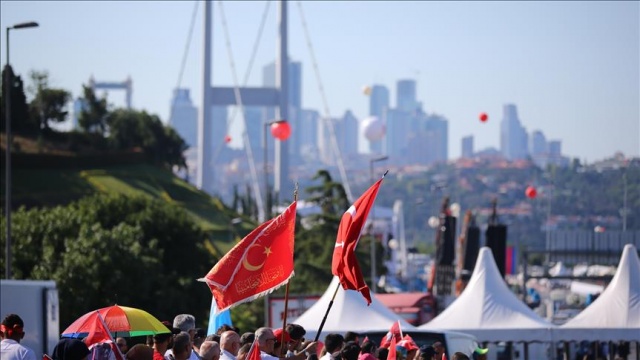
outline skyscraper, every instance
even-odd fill
[[[416,82],[413,80],[399,80],[397,83],[396,105],[396,109],[407,112],[412,113],[418,109],[418,103],[416,99]]]
[[[526,130],[522,125],[518,117],[516,105],[510,104],[505,104],[503,107],[503,118],[501,122],[500,147],[501,153],[506,159],[511,160],[525,159],[528,155],[528,138]]]
[[[197,130],[198,110],[193,104],[190,98],[190,90],[185,88],[176,88],[173,93],[173,98],[171,102],[170,116],[169,123],[185,141],[188,147],[197,147]]]
[[[468,135],[470,136],[463,137],[461,142],[462,144],[461,158],[472,158],[474,154],[474,136],[472,135]]]
[[[386,116],[387,111],[390,107],[389,100],[389,89],[383,85],[378,85],[376,84],[372,86],[370,97],[369,110],[369,116],[375,116],[382,120],[383,123],[387,123]],[[369,141],[369,148],[370,152],[379,154],[383,153],[383,139],[378,141]]]

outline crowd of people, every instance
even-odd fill
[[[419,347],[410,339],[401,339],[392,349],[388,341],[378,344],[367,337],[361,339],[359,334],[352,332],[327,334],[321,343],[305,339],[306,330],[298,324],[287,324],[284,331],[280,328],[261,327],[252,332],[245,332],[241,334],[238,328],[227,325],[221,326],[215,334],[209,335],[201,328],[197,328],[194,316],[187,314],[180,314],[175,317],[172,323],[163,322],[169,331],[146,337],[146,343],[137,343],[130,348],[126,338],[119,337],[112,341],[88,344],[81,340],[62,337],[50,354],[45,354],[45,358],[53,360],[250,360],[250,354],[253,346],[258,345],[260,360],[387,360],[390,352],[395,353],[395,360],[446,360],[445,349],[442,343],[436,342],[428,346]],[[2,322],[1,360],[37,360],[33,350],[21,344],[20,340],[24,337],[24,323],[17,314],[9,314]],[[469,356],[461,352],[454,352],[449,360],[470,360]],[[484,353],[480,355],[474,359],[484,360]]]

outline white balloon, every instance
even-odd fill
[[[362,123],[362,129],[363,127],[365,137],[370,141],[376,141],[381,140],[384,136],[386,132],[386,127],[383,121],[377,117],[373,116],[365,119]]]
[[[439,224],[439,218],[435,216],[431,216],[428,220],[428,225],[432,228],[436,228]]]

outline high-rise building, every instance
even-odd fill
[[[516,105],[510,104],[505,104],[503,107],[503,118],[501,122],[500,149],[504,157],[509,160],[525,159],[529,155],[528,150],[528,138],[526,130],[522,125],[518,117]]]
[[[473,157],[474,155],[474,136],[472,135],[468,135],[470,136],[463,137],[461,142],[462,146],[461,156],[462,158],[466,158],[468,159]]]
[[[408,138],[410,134],[410,125],[411,117],[409,113],[398,109],[390,109],[386,112],[385,121],[386,129],[384,153],[390,157],[392,161],[402,163],[406,162],[408,159],[406,158],[408,145]]]
[[[331,138],[329,126],[333,125],[333,129],[335,132],[336,141],[341,155],[344,159],[352,158],[358,154],[358,120],[349,109],[341,118],[332,118],[330,124],[324,119],[318,122],[318,145],[321,161],[326,165],[332,166],[337,164],[336,156]]]
[[[546,138],[544,134],[539,130],[537,130],[532,132],[530,139],[530,152],[533,157],[543,155],[548,153],[548,146]]]
[[[369,107],[369,115],[378,117],[383,123],[387,123],[386,114],[390,107],[389,100],[389,91],[387,87],[383,85],[374,84],[371,89]],[[379,140],[377,141],[369,141],[369,149],[371,153],[380,154],[383,152],[383,140]]]
[[[430,139],[429,144],[428,163],[439,162],[446,162],[448,159],[448,121],[443,115],[431,114],[427,116],[425,123],[425,130]]]
[[[287,140],[288,144],[288,151],[287,156],[291,164],[300,163],[300,148],[302,144],[298,130],[299,125],[298,118],[302,104],[302,63],[294,61],[289,61],[289,76],[288,80],[289,94],[289,118],[287,120],[291,126],[291,137]],[[266,87],[276,87],[276,63],[272,62],[262,67],[262,85]],[[265,109],[265,117],[264,121],[271,121],[275,120],[275,107],[270,107]],[[269,149],[276,149],[273,145],[273,138],[268,136],[268,143]]]
[[[184,140],[186,142],[188,147],[197,147],[197,132],[198,110],[193,104],[190,98],[190,90],[185,88],[176,88],[173,93],[173,98],[171,104],[169,123]]]
[[[396,109],[407,112],[412,113],[418,109],[418,103],[416,99],[416,82],[413,80],[399,80],[397,83],[396,105]]]
[[[318,153],[318,125],[320,117],[319,111],[302,109],[298,117],[299,121],[299,128],[298,128],[301,144],[301,157],[303,162],[313,162],[317,161],[319,156]]]

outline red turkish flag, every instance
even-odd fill
[[[109,331],[102,317],[98,311],[96,319],[91,324],[89,333],[87,337],[83,340],[88,347],[94,344],[101,343],[105,341],[115,342]]]
[[[246,357],[246,360],[261,360],[261,353],[257,339],[255,339]]]
[[[388,353],[387,360],[397,360],[396,337],[392,337],[389,345],[389,349]]]
[[[382,339],[380,344],[380,348],[384,348],[393,347],[399,342],[403,340],[402,334],[399,321],[395,321],[392,325],[388,333]]]
[[[296,214],[296,202],[293,202],[282,214],[260,225],[237,244],[224,256],[217,262],[205,277],[199,280],[207,283],[212,293],[219,311],[223,311],[236,305],[254,300],[271,292],[287,282],[293,276],[294,266],[293,262],[294,244],[294,234]]]
[[[364,280],[355,253],[355,249],[360,238],[362,229],[366,221],[369,212],[374,202],[383,179],[384,177],[370,187],[342,216],[337,235],[332,262],[332,273],[339,277],[340,282],[345,290],[349,289],[358,291],[364,296],[367,301],[368,306],[371,302],[371,296],[367,285]]]

